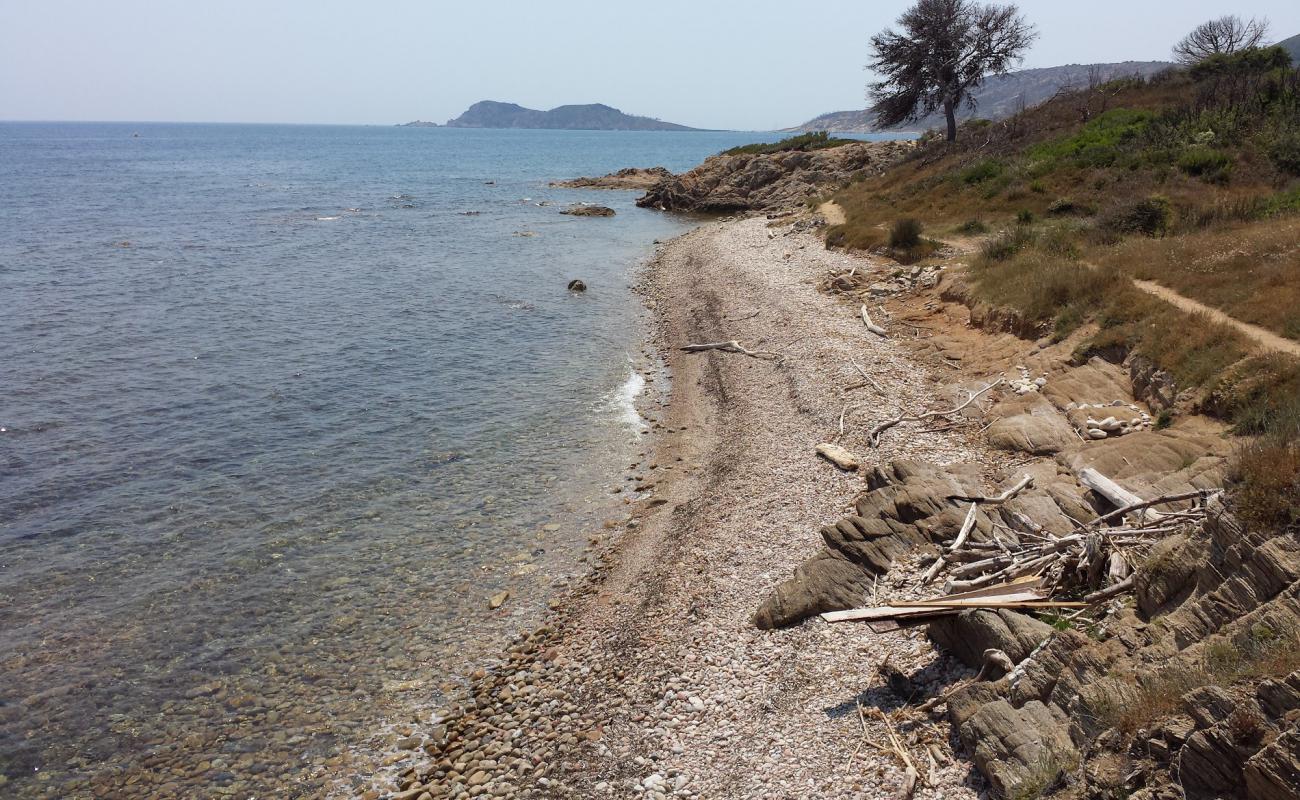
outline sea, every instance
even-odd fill
[[[583,546],[626,512],[624,471],[647,446],[637,398],[657,372],[643,345],[648,318],[631,285],[656,246],[698,220],[634,207],[635,193],[551,188],[550,181],[656,164],[680,172],[728,146],[780,138],[770,133],[475,130],[399,127],[125,123],[0,123],[0,796],[17,798],[351,796],[405,724],[427,718],[440,696],[513,634],[539,622],[550,599],[584,570]],[[611,206],[617,216],[587,219],[558,213],[583,201]]]

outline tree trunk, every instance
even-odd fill
[[[944,110],[947,126],[947,141],[951,142],[955,141],[957,132],[957,127],[955,115],[955,103],[950,99],[945,99],[944,104]]]

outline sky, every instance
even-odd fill
[[[869,36],[895,22],[910,0],[753,0],[733,3],[714,0],[526,0],[215,0],[0,0],[0,120],[180,121],[391,124],[418,119],[445,122],[482,98],[514,102],[533,108],[596,102],[694,127],[763,130],[792,126],[824,112],[864,107]],[[1087,3],[1023,0],[1018,6],[1041,33],[1022,66],[1167,59],[1170,46],[1195,24],[1224,13],[1268,17],[1275,41],[1300,33],[1300,1],[1249,0],[1243,5],[1197,0],[1091,0]]]

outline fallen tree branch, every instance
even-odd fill
[[[885,725],[891,744],[891,750],[898,756],[905,766],[905,773],[902,797],[909,798],[913,795],[920,773],[907,750],[903,747],[895,732],[894,728],[887,715],[876,708],[876,713]]]
[[[904,422],[917,422],[932,418],[948,416],[959,412],[974,403],[976,399],[989,390],[1003,383],[1005,379],[999,378],[975,392],[971,393],[967,400],[954,408],[944,411],[929,412],[917,415],[905,415],[880,423],[869,433],[869,441],[872,447],[878,446],[880,435],[885,431]]]
[[[870,332],[874,333],[883,338],[887,336],[887,331],[882,327],[874,323],[871,319],[866,304],[861,304],[860,315],[866,327]]]
[[[1207,497],[1214,492],[1196,490],[1196,491],[1164,495],[1148,501],[1142,501],[1125,505],[1111,512],[1100,516],[1080,527],[1091,528],[1116,518],[1122,517],[1130,513],[1148,508],[1157,505],[1191,499]],[[1158,517],[1150,521],[1158,521]]]
[[[972,497],[953,495],[947,499],[974,503],[993,504],[1002,504],[1012,499],[1025,489],[1032,487],[1034,482],[1031,475],[1025,474],[1020,481],[999,495],[992,497]]]
[[[730,341],[684,345],[680,349],[685,352],[700,352],[710,350],[718,350],[724,352],[736,353],[762,360],[769,360],[778,361],[784,358],[783,354],[772,351],[757,350],[751,351],[742,346],[735,339]]]
[[[975,524],[978,504],[972,501],[961,528],[952,546],[948,549],[948,553],[956,553],[966,541]],[[933,580],[946,564],[947,558],[942,553],[922,577],[921,584],[924,585]]]
[[[1091,605],[1101,602],[1123,593],[1133,588],[1135,584],[1135,575],[1130,575],[1129,577],[1117,583],[1085,596],[1084,602]]]
[[[1161,516],[1157,511],[1145,511],[1149,506],[1142,498],[1124,488],[1094,468],[1089,467],[1078,471],[1077,476],[1082,485],[1102,496],[1114,506],[1121,508],[1130,507],[1136,509],[1140,507],[1144,510],[1141,519],[1159,520]]]
[[[859,388],[864,385],[869,385],[882,395],[886,393],[874,379],[862,366],[855,361],[850,360],[850,363],[863,378],[863,382],[845,387],[849,389]]]

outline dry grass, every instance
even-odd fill
[[[1134,238],[1095,256],[1103,263],[1114,266],[1139,278],[1153,280],[1241,320],[1256,324],[1288,337],[1300,339],[1300,218],[1281,217],[1252,223],[1237,223],[1161,240]]]
[[[1260,622],[1236,642],[1220,641],[1207,645],[1195,662],[1167,668],[1144,677],[1128,677],[1132,690],[1129,695],[1098,711],[1101,721],[1127,735],[1148,727],[1161,719],[1183,711],[1182,698],[1189,692],[1205,686],[1229,687],[1237,682],[1284,676],[1300,667],[1300,635],[1293,631],[1277,632]]]

